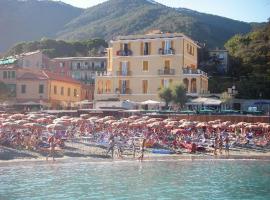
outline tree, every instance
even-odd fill
[[[185,86],[181,84],[176,84],[178,85],[174,85],[172,89],[172,98],[173,102],[179,106],[181,108],[183,107],[187,100],[186,91],[186,90]]]
[[[227,92],[223,92],[221,95],[221,99],[222,103],[226,104],[225,105],[225,108],[228,106],[226,106],[229,102],[230,105],[232,98],[232,96]]]
[[[165,105],[166,109],[167,109],[170,102],[172,102],[173,99],[172,90],[170,87],[164,87],[160,89],[158,93],[158,94],[160,98],[161,99],[165,101]]]

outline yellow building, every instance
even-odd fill
[[[80,101],[81,99],[82,88],[81,83],[71,78],[57,75],[50,72],[44,71],[35,71],[37,72],[30,71],[26,71],[20,75],[17,79],[17,105],[42,105],[53,109],[74,107],[76,103]]]
[[[208,79],[207,74],[197,68],[197,54],[199,46],[194,41],[182,34],[177,33],[173,34],[169,33],[163,34],[157,34],[137,35],[125,36],[121,36],[110,42],[110,48],[108,48],[108,66],[106,74],[102,74],[97,77],[95,89],[95,100],[103,100],[116,98],[122,100],[128,100],[140,102],[148,99],[160,101],[158,94],[159,87],[167,87],[171,84],[178,83],[182,83],[186,86],[188,95],[194,96],[198,96],[201,94],[208,93]]]

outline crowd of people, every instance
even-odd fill
[[[194,122],[183,119],[179,121],[175,118],[161,119],[163,118],[153,118],[146,116],[133,116],[126,118],[117,119],[113,116],[99,117],[91,117],[87,114],[76,117],[67,116],[57,117],[53,115],[36,113],[34,114],[0,114],[0,145],[16,148],[23,148],[31,150],[47,150],[49,156],[54,157],[54,152],[56,148],[65,149],[65,141],[74,141],[74,139],[85,138],[91,144],[106,147],[108,155],[110,152],[113,158],[115,150],[118,157],[122,157],[125,150],[132,151],[134,158],[137,151],[141,152],[139,158],[143,160],[145,148],[170,150],[170,152],[182,152],[184,151],[192,153],[201,152],[211,152],[215,155],[225,153],[229,156],[229,149],[236,146],[249,148],[258,147],[264,148],[268,146],[270,142],[270,125],[266,123],[244,123],[246,122],[233,123],[229,121],[223,122],[219,120],[204,122]]]

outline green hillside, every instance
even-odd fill
[[[218,16],[201,13],[186,9],[177,8],[170,8],[163,5],[145,0],[111,0],[88,9],[82,14],[66,25],[62,31],[58,32],[58,38],[70,40],[79,39],[83,39],[95,37],[110,39],[114,36],[140,33],[144,33],[152,29],[159,29],[164,32],[182,32],[203,43],[207,43],[207,45],[211,47],[222,46],[229,38],[238,33],[248,33],[253,28],[250,24]]]
[[[76,8],[66,4],[58,2],[47,1],[27,0],[23,1],[15,0],[0,0],[0,52],[4,51],[19,42],[26,41],[38,40],[44,37],[54,37],[56,32],[60,31],[63,27],[66,24],[72,19],[78,16],[82,13],[82,9]]]
[[[231,66],[229,74],[227,74],[231,77],[215,77],[210,80],[209,85],[212,92],[221,92],[226,90],[228,86],[231,87],[233,83],[239,92],[238,97],[243,98],[265,98],[270,99],[270,22],[264,27],[256,30],[249,33],[245,35],[237,35],[231,38],[224,46],[228,49],[231,56]]]

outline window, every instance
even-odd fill
[[[170,84],[170,80],[168,79],[164,79],[163,84],[164,87],[169,87]]]
[[[169,51],[171,48],[171,41],[169,40],[165,40],[165,51]]]
[[[57,86],[54,86],[54,94],[57,94]]]
[[[26,93],[26,85],[21,85],[21,93],[24,93],[22,94]]]
[[[144,47],[143,54],[146,55],[150,55],[151,45],[151,43],[147,42],[145,44],[144,42]]]
[[[64,62],[60,62],[60,67],[64,67],[65,65],[65,63]]]
[[[44,86],[45,85],[41,84],[39,86],[39,94],[43,94],[44,92]]]
[[[78,71],[81,67],[80,63],[77,63],[77,69]]]
[[[104,69],[105,68],[105,64],[102,60],[101,65],[101,69]]]
[[[4,71],[3,74],[3,79],[7,79],[7,71]]]
[[[148,61],[143,61],[143,71],[148,71]]]
[[[61,95],[64,95],[64,87],[61,87]]]
[[[170,70],[170,60],[165,60],[165,65],[164,69],[168,71]]]
[[[74,97],[77,97],[77,89],[74,89]]]
[[[109,80],[106,81],[105,89],[106,93],[112,92],[111,91],[111,81]]]
[[[143,94],[146,94],[148,91],[148,80],[143,80],[142,83]]]
[[[100,80],[98,82],[98,94],[102,94],[103,92],[103,82],[104,81]]]
[[[70,96],[71,90],[72,89],[68,88],[68,94],[66,95]]]
[[[187,51],[190,55],[194,55],[194,51],[195,49],[193,45],[192,47],[192,45],[188,43],[187,46]]]
[[[12,71],[12,73],[11,77],[14,78],[15,78],[16,74],[15,76],[15,71]]]

